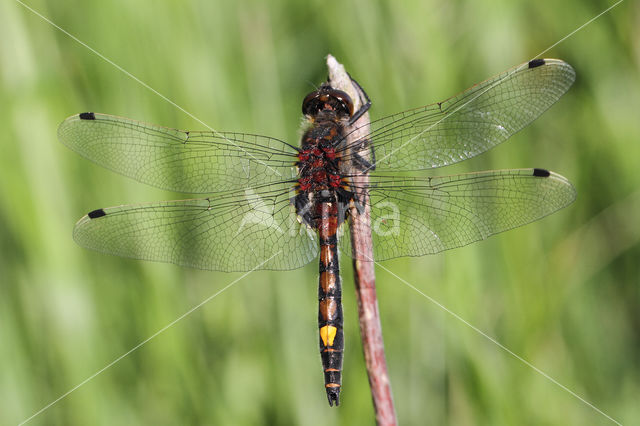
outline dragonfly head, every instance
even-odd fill
[[[319,89],[312,92],[306,96],[302,104],[302,110],[303,114],[311,119],[315,119],[321,116],[325,116],[334,117],[338,119],[349,119],[353,114],[353,102],[347,93],[333,88],[327,84],[323,84]]]

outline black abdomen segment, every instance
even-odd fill
[[[344,340],[343,333],[343,317],[341,299],[341,279],[339,273],[339,263],[337,243],[338,213],[338,207],[335,201],[329,202],[322,202],[317,206],[318,220],[318,231],[320,247],[319,278],[319,313],[318,317],[319,331],[319,344],[325,379],[325,387],[330,406],[339,405],[339,397],[341,386],[341,374],[343,359]]]

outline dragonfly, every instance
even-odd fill
[[[349,94],[325,83],[305,97],[301,108],[307,123],[299,145],[263,135],[229,132],[180,130],[89,111],[69,117],[58,128],[60,142],[93,162],[143,183],[175,192],[207,195],[196,198],[103,208],[91,211],[76,223],[72,237],[83,247],[118,256],[171,263],[194,268],[219,271],[292,270],[319,259],[319,344],[329,405],[339,405],[344,343],[339,252],[358,258],[350,243],[349,219],[368,210],[371,218],[358,232],[372,232],[370,257],[358,260],[379,261],[405,256],[423,256],[462,246],[542,218],[572,203],[577,193],[569,181],[560,175],[541,168],[494,170],[446,176],[407,176],[404,172],[438,168],[472,158],[496,146],[532,122],[560,98],[575,81],[575,72],[568,63],[555,59],[533,59],[486,80],[446,100],[371,121],[362,136],[353,138],[363,127],[356,122],[372,106],[366,92],[357,111]],[[367,174],[367,185],[357,178]]]

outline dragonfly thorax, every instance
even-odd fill
[[[302,137],[301,149],[298,154],[297,168],[298,172],[298,181],[296,185],[296,193],[295,205],[298,216],[305,223],[313,228],[318,227],[318,221],[315,213],[318,209],[318,204],[323,202],[337,203],[341,205],[348,203],[348,198],[347,184],[340,172],[341,159],[336,147],[342,139],[344,127],[340,120],[323,119],[312,122]]]

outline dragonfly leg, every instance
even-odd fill
[[[364,173],[375,170],[375,152],[372,146],[370,146],[370,149],[372,160],[371,162],[365,158],[357,152],[353,152],[352,157],[352,164],[359,172]],[[362,145],[368,144],[369,140],[362,141]]]
[[[354,79],[349,75],[352,83],[357,87],[360,97],[360,102],[362,105],[354,114],[350,119],[348,125],[350,126],[357,122],[359,118],[363,115],[370,109],[371,105],[371,101],[370,99],[364,90],[355,79]]]

